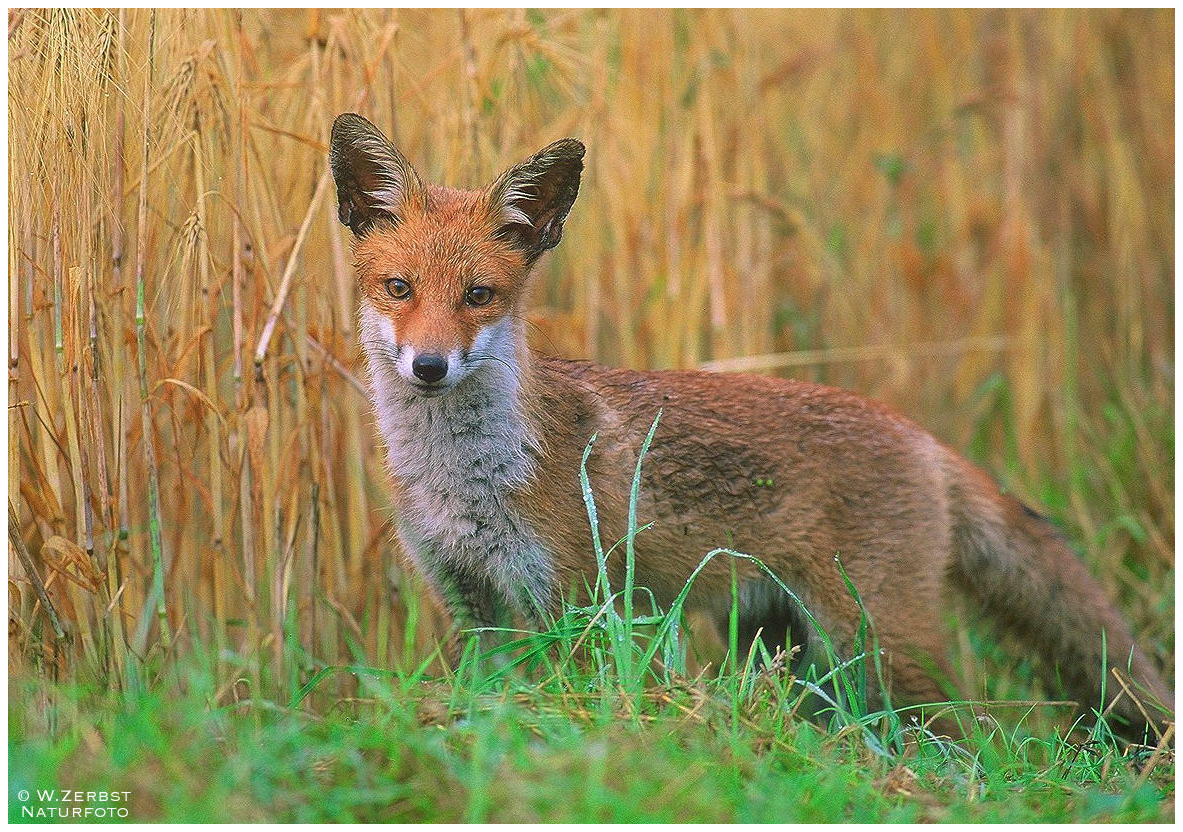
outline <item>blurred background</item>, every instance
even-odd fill
[[[475,187],[559,136],[579,136],[589,148],[581,192],[559,248],[536,269],[531,335],[537,349],[634,368],[701,367],[790,375],[846,387],[891,402],[1057,521],[1123,607],[1150,648],[1173,671],[1174,17],[1173,11],[456,11],[14,10],[9,13],[9,404],[10,672],[123,685],[159,657],[211,655],[228,697],[239,679],[286,689],[331,664],[402,667],[427,655],[440,623],[414,578],[399,571],[391,537],[392,506],[361,382],[348,232],[337,223],[325,152],[332,118],[354,109],[384,128],[428,181]]]

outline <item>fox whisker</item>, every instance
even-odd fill
[[[494,354],[482,352],[471,352],[465,358],[466,363],[474,363],[484,361],[495,361],[500,363],[512,372],[515,368],[506,360]]]
[[[381,357],[393,364],[398,362],[400,355],[400,349],[384,341],[374,340],[363,340],[362,342],[368,353]]]

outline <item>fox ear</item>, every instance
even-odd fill
[[[564,222],[578,193],[585,149],[580,141],[568,138],[551,144],[526,161],[505,172],[491,187],[489,193],[490,206],[501,225],[498,235],[524,252],[529,264],[560,241]]]
[[[332,128],[330,151],[330,164],[338,192],[338,214],[340,221],[360,237],[369,232],[374,224],[384,220],[397,223],[408,201],[419,197],[422,187],[418,176],[412,167],[380,130],[362,116],[352,113],[346,113],[337,117]]]

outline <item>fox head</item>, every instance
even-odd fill
[[[330,163],[337,187],[339,218],[355,235],[355,268],[359,283],[361,336],[370,362],[385,361],[412,391],[425,396],[441,395],[487,365],[512,362],[524,316],[526,279],[537,258],[560,241],[564,222],[578,192],[585,148],[577,139],[563,139],[548,146],[481,189],[470,191],[425,185],[408,161],[374,125],[357,114],[348,113],[338,116],[332,128]]]

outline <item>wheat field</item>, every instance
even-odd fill
[[[443,623],[414,577],[400,571],[391,532],[393,511],[362,385],[348,232],[338,224],[325,153],[335,115],[358,110],[388,132],[426,180],[475,187],[557,137],[578,136],[589,148],[582,188],[561,245],[535,272],[531,335],[537,349],[631,367],[695,367],[787,374],[851,388],[894,404],[1057,520],[1169,670],[1173,670],[1174,50],[1172,12],[988,11],[261,11],[11,10],[9,20],[9,552],[10,675],[124,685],[135,669],[183,661],[198,645],[215,650],[219,698],[269,694],[339,664],[403,667],[428,655]],[[316,695],[347,695],[353,683],[345,675]]]

